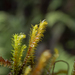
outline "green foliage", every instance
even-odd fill
[[[55,23],[59,21],[60,22],[65,23],[65,25],[69,28],[73,30],[75,30],[74,27],[75,29],[74,21],[69,15],[65,14],[60,11],[55,11],[57,12],[52,12],[48,14],[47,15],[46,17],[49,23],[50,27],[54,25]]]
[[[13,37],[12,41],[13,39],[12,44],[14,50],[12,50],[12,54],[13,56],[12,61],[13,59],[12,66],[12,71],[13,75],[17,75],[20,68],[21,62],[22,64],[21,60],[23,53],[24,49],[25,51],[26,45],[22,45],[22,39],[26,37],[23,33],[18,34],[20,35],[17,34],[13,35]]]
[[[74,46],[74,41],[75,41],[74,38],[75,38],[74,34],[75,35],[75,21],[74,21],[75,20],[75,6],[74,5],[75,5],[75,0],[36,0],[34,1],[34,0],[6,0],[5,2],[4,0],[1,0],[0,3],[1,3],[1,7],[0,7],[0,56],[2,56],[4,59],[10,59],[11,56],[10,52],[12,48],[10,43],[11,43],[11,40],[10,39],[12,35],[12,34],[18,33],[19,34],[21,32],[25,33],[26,35],[29,34],[29,28],[30,28],[30,24],[35,24],[35,23],[38,23],[40,19],[46,18],[46,20],[48,21],[48,27],[47,27],[48,29],[47,29],[48,32],[47,31],[45,36],[44,39],[46,39],[46,40],[43,40],[43,42],[42,43],[45,43],[45,46],[43,46],[43,48],[46,46],[46,42],[48,41],[48,43],[50,43],[50,45],[49,46],[47,45],[48,48],[53,47],[53,49],[51,49],[51,52],[53,50],[56,45],[54,45],[59,43],[62,44],[63,47],[60,48],[60,45],[59,45],[59,48],[57,49],[62,50],[61,53],[59,55],[61,56],[59,56],[60,59],[59,60],[63,59],[62,60],[64,60],[67,61],[69,64],[70,65],[70,71],[69,71],[70,72],[69,75],[70,75],[71,71],[72,71],[72,68],[73,66],[72,65],[73,65],[73,60],[75,59],[72,56],[70,56],[65,52],[65,54],[63,53],[64,52],[64,50],[66,51],[67,50],[70,54],[74,54],[75,53],[75,46]],[[7,74],[9,69],[8,68],[5,68],[1,66],[0,68],[0,74]],[[28,36],[26,36],[25,44],[27,44],[27,41],[28,41]],[[63,67],[62,64],[58,64],[57,68],[56,69],[58,69],[58,66],[60,66],[61,68]],[[67,48],[66,49],[65,48],[63,49],[64,46],[63,46],[63,44],[65,44],[66,43],[65,47],[67,46]],[[38,50],[40,54],[41,53],[41,50]],[[66,40],[63,40],[64,38],[66,38]],[[66,43],[66,40],[68,40],[67,43]],[[65,42],[65,43],[63,43],[61,41]],[[7,5],[7,3],[9,4]],[[49,33],[51,33],[50,35]],[[53,38],[51,39],[51,37]],[[49,40],[51,40],[50,42]],[[64,68],[66,68],[65,66]],[[25,55],[26,53],[24,54]],[[67,29],[69,29],[67,30]],[[68,31],[66,32],[66,31]],[[64,35],[64,34],[66,34]],[[70,34],[72,34],[70,35]],[[65,35],[67,35],[65,36]],[[54,39],[52,40],[52,39]],[[61,40],[59,41],[59,40]],[[51,42],[51,41],[53,41]],[[42,45],[44,45],[42,44]],[[69,49],[71,49],[69,50]],[[38,54],[38,52],[37,53]],[[71,57],[69,58],[69,57]],[[52,34],[52,35],[51,34]],[[40,47],[41,48],[41,47]],[[60,48],[60,49],[59,49]],[[68,55],[68,56],[67,55]],[[29,64],[29,63],[28,63]],[[4,68],[4,69],[3,69]],[[8,70],[7,69],[8,69]]]
[[[32,31],[30,33],[30,37],[29,46],[25,57],[23,63],[22,61],[23,51],[25,50],[26,46],[27,45],[22,45],[22,41],[25,37],[26,39],[26,35],[22,33],[13,35],[12,42],[13,49],[12,52],[12,57],[13,55],[12,60],[10,63],[9,61],[5,61],[2,57],[0,57],[0,61],[1,65],[3,64],[8,66],[8,64],[11,68],[12,69],[11,72],[13,75],[21,75],[23,73],[24,75],[27,75],[25,74],[27,73],[24,74],[24,72],[22,71],[26,71],[25,70],[28,66],[29,65],[31,65],[33,69],[34,63],[34,55],[35,49],[39,41],[42,39],[43,35],[44,32],[46,27],[47,23],[44,19],[41,23],[40,21],[39,27],[38,25],[33,26]],[[11,62],[11,66],[10,65]],[[30,64],[29,63],[30,61]]]
[[[44,31],[45,33],[45,29],[47,25],[47,23],[44,19],[42,22],[41,21],[39,25],[36,24],[35,27],[34,25],[30,32],[30,38],[28,47],[27,52],[24,59],[23,58],[23,62],[22,59],[23,53],[26,48],[26,45],[24,44],[22,44],[22,40],[27,37],[26,36],[26,35],[22,33],[13,35],[12,41],[13,51],[12,49],[12,54],[13,58],[12,56],[12,61],[10,61],[6,60],[1,57],[0,58],[0,64],[8,67],[11,68],[11,73],[10,71],[9,75],[36,75],[34,74],[39,75],[43,75],[41,74],[46,75],[50,75],[51,73],[51,75],[66,74],[68,75],[69,68],[69,64],[65,61],[64,60],[60,60],[56,61],[56,60],[59,55],[59,53],[57,49],[55,47],[54,51],[55,51],[54,55],[51,54],[49,50],[44,51],[41,55],[41,56],[36,64],[35,60],[34,62],[35,57],[34,55],[36,46],[37,48],[38,42],[42,39],[43,35]],[[62,69],[64,70],[59,70],[58,72],[54,72],[55,63],[56,63],[58,62],[62,62],[67,64],[68,66],[68,70]],[[72,75],[75,75],[75,71],[74,72],[73,70]],[[74,70],[75,68],[75,62],[74,64]]]

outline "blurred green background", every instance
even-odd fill
[[[75,0],[0,0],[0,56],[1,56],[5,59],[6,59],[10,60],[12,55],[11,54],[12,47],[11,44],[11,39],[13,34],[22,32],[26,34],[27,36],[25,40],[24,39],[24,43],[28,44],[29,35],[31,24],[36,25],[34,24],[38,24],[40,20],[46,19],[46,20],[48,23],[48,25],[45,33],[42,42],[40,42],[37,48],[36,54],[37,58],[41,54],[43,50],[50,49],[52,53],[54,52],[53,49],[56,48],[59,50],[59,58],[56,60],[64,60],[68,62],[70,66],[69,75],[71,75],[71,74],[73,67],[75,51]],[[0,66],[0,75],[6,75],[8,74],[10,69],[9,69],[5,67]],[[67,69],[67,65],[66,67],[64,63],[61,63],[56,65],[55,71],[58,71],[60,67],[60,69]]]

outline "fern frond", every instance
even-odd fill
[[[33,26],[33,30],[32,30],[30,35],[32,35],[30,37],[29,46],[26,57],[25,57],[24,61],[25,65],[27,63],[27,59],[33,54],[36,47],[38,43],[43,35],[44,32],[47,25],[47,22],[45,21],[41,21],[43,22],[40,22],[39,26],[37,25]]]
[[[42,71],[50,57],[51,57],[51,55],[49,51],[50,50],[47,50],[43,52],[37,64],[34,68],[34,69],[31,74],[32,75],[36,75],[34,74],[38,75],[41,75]]]
[[[12,69],[13,75],[17,75],[20,68],[21,60],[22,54],[24,50],[26,47],[24,44],[22,47],[22,41],[25,37],[26,39],[26,35],[25,35],[22,33],[18,34],[13,35],[12,41],[12,45],[14,50],[12,50],[12,54],[13,56],[12,61],[13,59],[12,67],[13,65]]]
[[[38,43],[43,36],[43,34],[47,25],[47,22],[46,21],[42,21],[42,23],[41,21],[39,25],[35,24],[37,25],[31,27],[34,27],[31,29],[29,42],[29,46],[27,51],[26,56],[24,59],[23,65],[21,67],[19,74],[21,74],[22,70],[23,69],[27,66],[30,61],[32,63],[31,67],[34,67],[32,66],[34,63],[33,59],[34,61],[34,57],[35,49],[38,44]]]
[[[6,66],[10,68],[11,68],[11,61],[8,61],[6,58],[6,60],[1,57],[0,58],[0,65],[3,65],[5,67]]]
[[[59,55],[59,53],[57,49],[55,47],[54,52],[55,52],[52,58],[50,59],[49,60],[47,65],[46,66],[44,74],[45,73],[44,75],[47,74],[49,75],[53,65],[54,65],[54,63]]]

